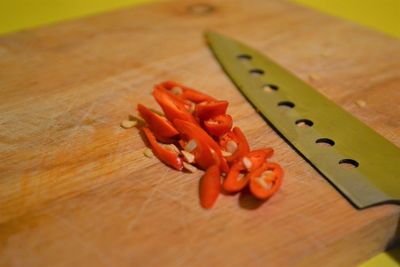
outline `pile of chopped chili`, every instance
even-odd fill
[[[222,190],[231,193],[242,191],[246,186],[256,198],[264,200],[272,196],[280,187],[282,183],[283,171],[280,165],[269,161],[274,152],[272,148],[266,148],[251,150],[245,136],[239,127],[233,127],[233,121],[231,116],[227,114],[228,102],[224,100],[218,100],[197,90],[172,81],[166,81],[160,84],[155,85],[152,94],[164,112],[165,117],[141,104],[137,106],[140,115],[146,123],[142,130],[148,141],[155,156],[162,162],[171,167],[180,171],[187,169],[188,163],[206,171],[201,178],[199,187],[200,203],[204,208],[211,208],[215,202]]]

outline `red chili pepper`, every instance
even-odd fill
[[[156,157],[161,161],[167,165],[172,167],[178,170],[182,170],[183,168],[183,163],[181,158],[174,152],[164,148],[158,143],[153,133],[149,128],[145,127],[144,126],[143,131],[144,133],[151,146],[153,152]]]
[[[141,116],[145,121],[150,129],[154,134],[158,140],[162,139],[164,140],[175,136],[179,134],[177,130],[173,127],[172,123],[170,122],[164,117],[152,111],[145,106],[141,104],[137,104],[137,108]]]
[[[195,110],[195,115],[201,120],[207,120],[211,118],[216,116],[225,114],[229,104],[227,101],[208,101],[206,102],[202,102],[196,105]]]
[[[247,158],[251,163],[250,166],[245,166],[250,172],[256,169],[262,165],[264,163],[265,163],[268,158],[272,157],[274,150],[271,148],[263,148],[265,149],[260,149],[251,151],[246,154],[242,159],[241,161],[245,164]]]
[[[239,127],[234,127],[232,131],[224,135],[220,140],[220,145],[224,151],[227,151],[233,154],[225,157],[228,163],[234,162],[234,161],[239,159],[244,156],[244,155],[250,151],[249,145],[246,138],[243,133],[240,129]],[[231,147],[234,141],[234,151],[230,151],[233,149],[229,147]]]
[[[264,200],[272,196],[276,192],[278,191],[282,183],[283,171],[280,165],[276,163],[265,163],[257,169],[249,173],[248,178],[250,182],[250,191],[256,198]]]
[[[159,90],[163,90],[165,93],[169,95],[169,96],[173,101],[180,109],[184,109],[190,113],[191,113],[194,111],[195,103],[186,99],[185,99],[182,97],[173,93],[172,91],[167,89],[163,84],[158,84],[154,86]]]
[[[187,121],[179,119],[173,121],[176,128],[181,135],[185,136],[187,137],[183,139],[194,139],[198,140],[202,143],[206,144],[211,152],[211,153],[215,153],[214,158],[214,162],[220,166],[221,171],[227,173],[229,168],[224,158],[218,145],[202,128],[197,125]]]
[[[170,90],[174,88],[180,88],[182,92],[177,94],[179,96],[183,98],[184,99],[189,100],[195,103],[199,103],[205,101],[212,101],[216,100],[212,97],[196,90],[186,86],[173,81],[166,81],[161,84],[167,89]]]
[[[232,127],[233,122],[231,116],[227,114],[222,114],[204,121],[204,126],[207,132],[215,136],[221,136],[230,131]]]
[[[175,101],[171,95],[166,91],[159,87],[155,87],[153,91],[153,95],[158,103],[160,105],[168,119],[173,122],[174,119],[180,119],[191,122],[195,124],[197,124],[197,122],[193,116],[192,115],[192,114],[187,111],[183,104],[179,104],[179,102]]]
[[[246,177],[246,173],[245,171],[246,169],[243,164],[242,161],[236,161],[231,167],[223,183],[223,187],[225,191],[232,193],[238,192],[244,188],[247,184],[248,180]]]
[[[224,181],[223,188],[228,192],[234,193],[242,190],[248,183],[250,177],[248,173],[258,168],[265,162],[267,158],[271,157],[273,153],[273,149],[268,148],[266,149],[262,149],[256,150],[249,152],[243,157],[239,160],[234,163],[230,169],[227,176]]]
[[[200,199],[200,203],[203,208],[211,208],[214,204],[218,197],[221,189],[220,176],[220,170],[218,166],[219,165],[214,164],[206,170],[205,174],[201,177],[200,182],[199,191]]]

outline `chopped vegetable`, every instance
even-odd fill
[[[205,208],[211,208],[214,204],[220,193],[221,188],[220,175],[220,171],[218,165],[215,164],[210,167],[209,167],[201,178],[200,181],[200,185],[199,189],[200,199],[201,206]]]
[[[219,137],[225,134],[231,130],[233,122],[231,116],[227,114],[221,114],[223,115],[218,115],[209,119],[204,121],[204,127],[209,134]]]
[[[183,167],[182,160],[176,153],[172,151],[161,146],[157,141],[153,133],[150,129],[145,127],[143,131],[147,138],[152,148],[153,154],[164,163],[178,170],[182,170]]]
[[[143,105],[139,104],[138,104],[137,108],[141,116],[145,121],[156,137],[166,138],[170,138],[175,136],[178,135],[178,131],[173,127],[172,123],[167,120],[166,118],[159,115],[149,109]]]
[[[243,156],[241,160],[236,161],[232,166],[223,184],[224,190],[231,193],[240,191],[247,185],[250,178],[249,173],[260,167],[268,158],[272,156],[273,151],[270,147],[266,149],[256,150],[249,152],[244,156]]]
[[[200,202],[201,206],[208,209],[214,206],[222,187],[225,191],[233,193],[241,191],[247,186],[255,197],[261,199],[267,199],[277,192],[282,183],[283,171],[279,164],[267,162],[274,152],[271,147],[251,151],[247,139],[239,127],[233,127],[233,121],[231,116],[227,114],[228,102],[223,100],[218,100],[208,95],[186,86],[172,81],[166,81],[155,86],[152,94],[164,113],[165,117],[141,104],[136,105],[138,110],[146,125],[142,129],[153,151],[145,151],[145,155],[149,157],[153,154],[162,162],[175,169],[182,171],[194,172],[199,168],[206,171],[200,180],[199,187]],[[221,183],[221,176],[225,176]]]
[[[233,155],[225,157],[226,161],[231,163],[239,159],[245,155],[246,153],[250,151],[250,149],[247,140],[242,131],[238,127],[234,127],[232,131],[224,135],[220,140],[220,144],[223,150],[230,152]]]
[[[173,81],[166,81],[161,84],[166,88],[166,89],[175,92],[175,94],[186,100],[193,101],[191,102],[198,103],[206,101],[214,101],[215,99],[210,96],[209,96],[194,89],[190,88],[186,86]]]
[[[228,107],[228,102],[226,101],[205,101],[196,105],[195,110],[195,115],[201,120],[205,120],[221,115],[225,114]]]
[[[184,105],[176,101],[174,101],[174,99],[171,94],[170,94],[164,90],[158,87],[156,87],[153,91],[153,96],[154,96],[156,100],[163,110],[168,120],[172,122],[176,119],[180,119],[191,122],[195,124],[197,124],[197,122],[191,113],[187,111],[187,110]]]
[[[257,198],[262,199],[266,199],[272,196],[276,192],[277,192],[280,187],[282,183],[283,171],[279,164],[275,163],[264,163],[259,168],[249,173],[250,186],[250,190],[253,195]]]

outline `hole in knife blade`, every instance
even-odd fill
[[[260,69],[252,69],[248,72],[253,76],[260,76],[264,75],[264,71]]]
[[[279,87],[273,84],[267,84],[263,86],[264,93],[265,92],[270,93],[278,90],[279,88]]]
[[[307,128],[312,126],[313,124],[314,123],[310,120],[306,119],[300,119],[295,122],[298,127],[303,128]]]
[[[328,138],[320,138],[316,140],[315,143],[322,147],[330,147],[335,145],[335,142],[332,140]]]
[[[339,165],[344,168],[346,169],[350,169],[355,168],[359,166],[359,163],[356,161],[352,159],[343,159],[339,161]]]
[[[249,55],[247,54],[241,54],[237,56],[238,59],[242,61],[249,61],[253,58]]]
[[[293,102],[287,101],[282,101],[278,103],[278,106],[284,108],[294,108],[295,104]]]

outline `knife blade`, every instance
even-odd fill
[[[364,208],[383,203],[400,203],[400,149],[330,100],[306,83],[261,53],[237,41],[214,32],[205,32],[205,38],[215,57],[227,74],[244,96],[256,109],[263,117],[284,139],[357,208]]]

